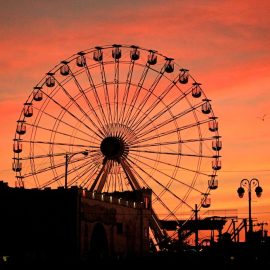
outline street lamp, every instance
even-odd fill
[[[84,151],[73,153],[66,153],[65,156],[65,187],[64,185],[65,189],[67,189],[67,185],[68,181],[67,183],[68,171],[68,165],[72,157],[73,157],[78,154],[84,154],[82,155],[86,156],[88,155],[88,151],[84,150],[86,151]]]
[[[250,180],[246,179],[242,179],[240,183],[240,187],[237,190],[237,192],[240,198],[243,198],[245,192],[245,188],[249,189],[248,190],[248,194],[249,212],[249,232],[251,233],[253,232],[253,228],[251,214],[251,192],[252,188],[255,188],[255,192],[257,196],[257,197],[261,197],[262,192],[263,190],[261,186],[259,184],[259,180],[255,178],[254,178]]]

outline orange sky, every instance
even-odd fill
[[[253,212],[258,221],[267,221],[270,225],[270,167],[269,160],[270,146],[269,142],[270,134],[270,75],[270,2],[253,0],[227,1],[158,1],[117,1],[109,0],[91,1],[30,1],[13,1],[1,1],[0,20],[0,32],[1,36],[0,49],[0,116],[1,129],[0,152],[0,177],[14,185],[14,174],[11,169],[12,154],[12,142],[20,112],[33,86],[43,77],[46,72],[62,60],[79,51],[99,45],[114,44],[135,44],[142,47],[157,50],[161,53],[174,58],[176,63],[189,69],[193,77],[203,84],[203,88],[208,98],[212,99],[212,104],[215,114],[219,117],[220,133],[223,143],[222,159],[223,167],[219,174],[219,189],[212,194],[212,209],[237,209],[240,217],[247,217],[247,198],[239,199],[236,192],[242,178],[258,178],[264,190],[262,197],[258,200],[253,192]],[[263,114],[267,114],[265,121],[259,119]]]

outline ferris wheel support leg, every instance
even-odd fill
[[[198,251],[199,245],[199,237],[198,226],[197,228],[198,224],[198,214],[199,210],[198,209],[197,204],[195,204],[195,210],[194,208],[195,218],[195,223],[196,221],[195,225],[196,223],[195,227],[196,225],[195,232],[195,246]]]
[[[130,165],[126,161],[122,159],[120,162],[120,164],[121,164],[124,171],[133,190],[140,190],[141,188],[135,177],[130,169]]]
[[[107,165],[102,176],[101,177],[97,190],[97,192],[102,192],[102,190],[105,184],[109,173],[112,166],[112,162],[108,162],[110,163],[107,163]]]
[[[160,249],[163,247],[168,236],[165,230],[163,229],[158,217],[154,211],[153,208],[151,212],[150,227],[154,235],[155,239],[157,242]]]
[[[95,180],[90,189],[90,192],[93,192],[101,176],[104,171],[106,164],[106,162],[107,164],[106,159],[102,167]]]

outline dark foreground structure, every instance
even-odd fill
[[[192,247],[177,243],[177,248],[160,252],[150,250],[149,243],[149,230],[151,219],[151,190],[147,189],[130,192],[100,193],[90,192],[74,187],[67,189],[62,188],[41,190],[35,189],[12,188],[0,180],[0,211],[1,215],[0,230],[0,269],[20,269],[25,266],[41,269],[71,267],[75,269],[106,269],[110,268],[125,269],[162,269],[172,267],[179,269],[184,269],[188,267],[204,269],[243,269],[251,267],[270,269],[270,244],[269,237],[259,238],[255,241],[244,243],[233,241],[230,235],[220,234],[219,242],[214,242],[207,246]],[[220,224],[215,222],[211,224],[222,228]],[[165,226],[173,226],[174,224],[169,223]],[[201,227],[205,223],[198,223]]]
[[[62,188],[41,190],[35,189],[11,188],[4,182],[0,182],[0,211],[1,215],[0,230],[0,256],[3,261],[8,260],[21,264],[46,263],[83,263],[99,261],[105,261],[112,257],[121,260],[126,258],[146,256],[149,250],[149,220],[151,212],[151,190],[145,188],[139,191],[105,194],[107,193],[93,193],[74,187],[67,189]]]

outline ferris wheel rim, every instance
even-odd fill
[[[187,90],[183,90],[177,85],[178,81],[178,75],[171,79],[166,73],[164,69],[165,65],[161,71],[149,65],[147,68],[152,72],[156,72],[160,78],[165,79],[172,84],[172,88],[177,88],[179,92],[183,94],[183,99],[187,100],[188,105],[189,104],[190,108],[188,108],[186,114],[193,113],[194,115],[194,124],[190,123],[180,127],[178,127],[178,118],[186,116],[184,113],[177,118],[174,113],[169,112],[171,108],[165,108],[169,106],[167,106],[159,95],[153,92],[155,89],[150,91],[146,86],[139,86],[139,83],[129,82],[129,87],[133,87],[134,91],[139,87],[140,91],[144,91],[147,99],[155,99],[157,104],[161,106],[164,102],[164,112],[170,117],[168,121],[172,121],[170,122],[159,123],[165,125],[169,125],[173,122],[175,122],[175,132],[171,131],[176,137],[178,141],[178,153],[176,150],[176,155],[173,172],[169,175],[163,172],[155,167],[152,168],[152,173],[155,174],[162,175],[170,180],[164,185],[157,181],[154,183],[163,188],[157,195],[154,189],[154,202],[160,202],[162,205],[164,201],[162,198],[169,192],[171,196],[175,196],[179,201],[178,204],[174,206],[174,208],[170,210],[165,218],[166,219],[174,215],[183,204],[185,205],[186,199],[189,197],[190,193],[195,191],[201,193],[202,196],[206,198],[210,194],[210,190],[209,186],[206,190],[202,191],[198,188],[197,189],[195,185],[198,177],[202,174],[209,177],[214,180],[217,175],[217,171],[219,166],[217,164],[217,169],[212,169],[210,173],[206,172],[201,172],[200,169],[203,158],[211,158],[218,162],[220,161],[219,150],[220,150],[218,144],[216,147],[217,150],[214,155],[208,157],[207,155],[203,155],[202,149],[204,140],[213,140],[220,141],[219,131],[217,130],[214,131],[214,136],[207,138],[203,133],[202,135],[201,126],[212,121],[216,121],[217,118],[211,107],[210,113],[210,117],[206,119],[201,120],[197,113],[199,114],[198,109],[200,109],[203,104],[210,101],[206,96],[203,90],[201,88],[201,94],[203,95],[204,99],[194,107],[193,101],[189,101],[189,95],[193,89],[192,86]],[[70,144],[69,147],[70,152],[81,149],[77,147],[85,148],[85,145],[81,143],[81,146],[76,142],[85,140],[86,143],[87,141],[86,137],[82,139],[80,137],[77,133],[81,132],[86,134],[83,136],[90,136],[89,133],[91,133],[92,139],[89,138],[89,143],[90,141],[98,147],[98,142],[101,146],[103,137],[108,138],[108,130],[105,129],[114,129],[121,135],[119,140],[125,140],[121,137],[126,136],[131,136],[135,137],[132,132],[137,136],[146,136],[146,137],[141,137],[141,142],[137,137],[137,142],[134,138],[133,144],[129,143],[128,147],[126,147],[126,152],[125,157],[126,161],[133,170],[135,166],[139,166],[135,164],[141,164],[142,168],[147,168],[147,162],[155,162],[160,165],[167,166],[166,161],[159,156],[166,155],[171,155],[174,153],[169,151],[167,152],[159,150],[155,150],[155,147],[162,147],[162,144],[166,145],[166,142],[163,142],[164,137],[169,135],[165,131],[159,132],[159,126],[156,126],[148,120],[148,122],[142,122],[146,119],[153,116],[151,113],[155,111],[155,107],[153,102],[152,107],[142,110],[143,106],[147,103],[148,100],[141,102],[138,106],[133,104],[133,98],[131,103],[126,105],[121,103],[116,100],[116,96],[114,96],[116,101],[112,102],[111,105],[106,104],[105,99],[102,104],[96,101],[96,105],[91,112],[91,107],[88,111],[84,112],[83,111],[84,115],[77,119],[84,119],[76,123],[78,131],[74,128],[70,137],[70,140],[73,140],[73,144]],[[16,131],[15,134],[14,141],[25,143],[28,143],[30,146],[30,153],[28,157],[29,161],[32,168],[32,174],[26,174],[27,178],[33,176],[35,182],[37,186],[42,186],[42,183],[39,182],[39,175],[43,172],[38,170],[38,166],[35,159],[42,158],[40,154],[40,157],[35,156],[35,148],[38,143],[35,139],[37,135],[39,129],[45,128],[40,125],[41,118],[44,117],[52,118],[55,117],[54,121],[54,126],[46,129],[51,129],[51,136],[48,142],[49,146],[48,158],[50,162],[50,167],[54,175],[55,181],[61,185],[61,179],[63,175],[58,173],[56,169],[60,166],[57,162],[55,162],[54,158],[65,154],[61,153],[55,152],[55,149],[61,144],[56,141],[57,136],[61,135],[66,136],[64,131],[60,131],[60,129],[65,123],[65,114],[69,114],[69,109],[71,110],[75,107],[77,102],[81,102],[86,94],[90,94],[94,97],[95,93],[94,92],[105,87],[103,86],[110,88],[112,83],[117,84],[117,88],[122,84],[126,86],[127,82],[117,80],[113,82],[105,80],[99,85],[94,85],[94,89],[90,84],[88,89],[84,89],[80,92],[74,97],[70,97],[69,103],[66,103],[64,107],[62,104],[62,109],[57,116],[52,115],[51,113],[46,111],[47,107],[48,109],[54,97],[57,97],[58,91],[63,90],[63,88],[82,74],[88,69],[91,71],[99,67],[106,68],[106,67],[114,64],[119,66],[122,64],[128,66],[133,62],[134,67],[141,65],[142,68],[147,66],[140,63],[138,65],[135,61],[131,60],[125,62],[120,60],[117,63],[116,59],[105,62],[101,62],[93,63],[92,66],[87,64],[83,68],[76,70],[73,74],[72,70],[72,76],[64,78],[64,81],[59,83],[56,78],[56,83],[58,83],[59,88],[54,88],[52,93],[45,93],[42,88],[46,86],[46,79],[49,76],[55,76],[55,74],[60,72],[62,65],[68,65],[76,60],[78,56],[85,56],[89,55],[93,53],[98,49],[103,50],[118,48],[122,48],[129,49],[136,48],[141,51],[153,53],[160,57],[164,60],[169,62],[174,60],[173,58],[169,58],[162,54],[156,51],[143,48],[138,46],[130,45],[121,45],[115,44],[113,45],[97,46],[77,53],[62,61],[48,72],[46,74],[39,82],[34,88],[34,89],[38,90],[42,90],[43,94],[47,95],[47,104],[43,103],[42,107],[38,109],[34,109],[38,112],[34,123],[32,123],[31,138],[29,141],[23,139],[23,134],[18,134]],[[187,144],[193,142],[194,144],[197,139],[198,143],[200,140],[199,147],[202,150],[198,150],[200,154],[194,154],[194,156],[198,157],[197,168],[192,170],[190,169],[190,172],[193,171],[195,174],[192,181],[189,183],[184,183],[184,185],[189,186],[189,190],[186,194],[182,199],[177,197],[169,188],[177,181],[178,173],[179,168],[184,169],[184,167],[181,167],[181,158],[186,156],[192,157],[192,153],[185,155],[182,151],[182,145]],[[101,124],[102,119],[98,119],[101,121],[94,122],[95,117],[91,115],[95,113],[102,115],[101,109],[108,110],[113,108],[113,107],[117,108],[118,104],[121,108],[122,112],[127,105],[129,110],[134,113],[133,118],[127,118],[124,120],[128,120],[126,123],[129,129],[136,128],[136,130],[132,131],[123,131],[126,127],[121,127],[116,125],[112,119],[108,119],[107,118],[108,122],[105,126]],[[196,125],[198,130],[198,138],[191,138],[184,140],[181,139],[181,133],[186,129],[191,129]],[[25,122],[27,126],[29,126],[28,119],[24,114],[24,111],[22,110],[18,121],[16,122],[21,123]],[[88,126],[91,122],[92,125],[87,134],[86,130],[80,129],[78,127],[84,123],[88,118]],[[25,103],[26,106],[31,105],[35,103],[33,96],[34,90],[30,94]],[[96,163],[101,162],[102,159],[98,152],[100,149],[93,154],[92,160],[97,160]],[[20,153],[14,153],[13,161],[23,161],[27,159],[27,157],[20,158]],[[17,179],[23,178],[25,176],[20,171],[16,171],[16,175]],[[200,85],[189,73],[189,79],[194,83],[191,85]],[[71,174],[82,168],[73,164],[74,168],[71,172]],[[151,140],[151,136],[158,142],[150,144],[146,142]],[[85,165],[92,170],[93,165],[87,162],[87,158]],[[144,176],[150,175],[147,181],[152,177],[149,173],[141,171]],[[157,155],[155,161],[151,159],[150,154]],[[103,153],[103,162],[106,157],[108,150]],[[153,117],[157,120],[161,118],[162,114]],[[77,174],[78,177],[73,179],[74,184],[77,180],[80,174]],[[158,135],[153,135],[153,132],[157,130]],[[192,211],[193,207],[189,204],[187,204]],[[96,171],[100,169],[101,165],[97,167]],[[125,126],[125,121],[120,125]],[[104,115],[108,115],[108,113],[103,112]],[[93,132],[93,130],[98,129],[97,132]],[[107,154],[109,160],[112,158]],[[117,75],[117,71],[113,71],[115,72],[115,76]],[[170,106],[174,106],[172,101]],[[131,160],[131,153],[135,154],[133,155]],[[138,174],[138,170],[133,173]],[[83,172],[82,176],[87,173]],[[98,141],[98,137],[102,140]],[[169,143],[173,144],[173,140]],[[140,178],[140,174],[136,176]],[[88,174],[93,176],[95,173],[92,174]],[[141,117],[137,119],[136,116]],[[149,127],[153,124],[153,125],[150,129]],[[114,164],[115,161],[110,162]],[[152,135],[148,136],[147,133]],[[123,157],[122,155],[117,158]],[[125,101],[128,101],[127,97]],[[129,127],[127,123],[131,125]],[[118,138],[116,135],[114,138]],[[114,139],[110,141],[116,141]],[[138,154],[136,157],[136,151]],[[142,178],[140,181],[143,182]],[[67,94],[68,98],[70,96]],[[119,117],[114,117],[117,119]],[[110,169],[107,170],[110,172]],[[144,185],[148,185],[147,183]],[[199,204],[200,206],[203,204]],[[114,166],[116,165],[109,165]]]

